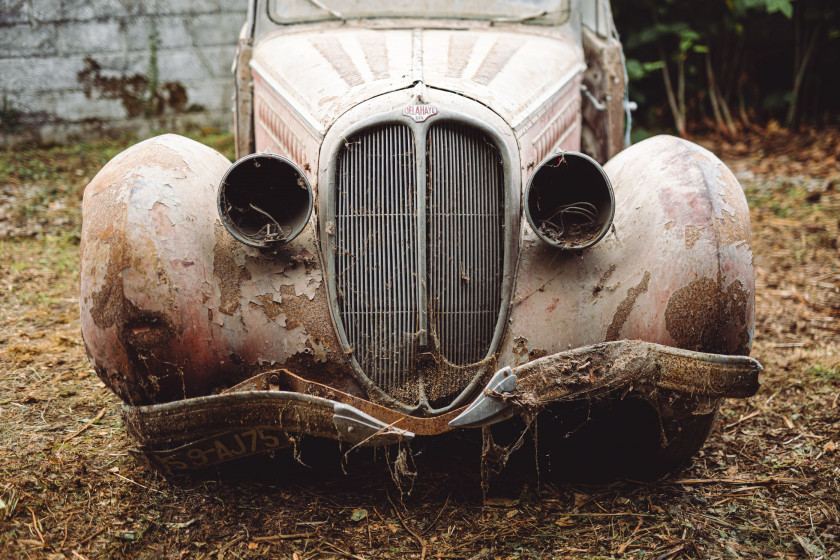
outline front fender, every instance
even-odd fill
[[[559,252],[540,241],[525,222],[522,248],[510,321],[500,359],[500,367],[518,365],[549,354],[606,341],[632,339],[708,353],[748,355],[752,343],[754,318],[754,278],[749,213],[744,193],[734,175],[715,155],[694,143],[669,136],[658,136],[629,147],[607,163],[605,169],[613,185],[616,202],[613,229],[598,245],[578,253]]]
[[[217,186],[231,163],[216,151],[181,136],[165,135],[135,145],[110,161],[84,190],[80,272],[80,304],[82,332],[90,359],[102,380],[128,404],[143,405],[211,394],[275,365],[285,365],[317,379],[350,369],[332,329],[312,221],[304,233],[271,254],[238,244],[220,222],[216,206]]]

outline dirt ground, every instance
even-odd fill
[[[305,466],[286,455],[258,458],[168,480],[131,459],[116,399],[90,369],[81,340],[78,313],[78,233],[81,190],[97,168],[131,141],[0,152],[0,558],[356,558],[735,558],[840,558],[840,192],[840,130],[790,132],[771,126],[734,141],[717,138],[698,139],[730,164],[746,191],[752,211],[757,290],[754,356],[765,365],[760,392],[752,399],[725,403],[707,444],[688,466],[655,483],[624,481],[595,486],[546,480],[527,467],[494,479],[486,499],[481,493],[478,448],[461,442],[447,450],[414,448],[416,478],[402,476],[402,493],[391,477],[394,464],[386,453],[354,460],[343,473],[340,458],[301,453]],[[230,152],[230,136],[205,132],[199,138]]]

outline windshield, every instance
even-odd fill
[[[519,21],[547,25],[555,25],[565,23],[569,18],[569,0],[390,0],[386,2],[366,0],[269,0],[269,17],[277,23],[284,24],[337,19],[386,18],[410,18],[475,19],[501,21]]]

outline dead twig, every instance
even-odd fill
[[[166,493],[159,490],[142,484],[131,479],[114,472],[108,471],[115,476],[128,482],[150,491],[156,492],[160,494],[164,494]]]
[[[297,533],[293,534],[280,534],[271,536],[259,537],[254,537],[251,542],[269,542],[281,540],[286,540],[307,539],[312,537],[314,535],[311,533]]]
[[[768,344],[769,347],[774,348],[793,348],[808,347],[812,346],[812,342],[790,342],[788,343],[772,343]]]
[[[59,550],[63,549],[68,537],[68,533],[69,523],[72,518],[76,515],[75,513],[71,513],[67,519],[65,523],[64,532],[64,537],[60,545],[59,546]]]
[[[564,517],[633,517],[650,518],[661,517],[656,514],[652,514],[629,512],[612,512],[608,513],[600,512],[583,513],[575,512],[563,512],[558,514],[559,516]]]
[[[418,535],[422,536],[431,530],[439,520],[447,506],[449,502],[451,496],[451,492],[447,497],[444,504],[439,512],[432,522],[423,530]]]
[[[65,438],[61,443],[66,443],[82,433],[95,423],[103,418],[108,406],[102,408],[96,416],[75,433]]]
[[[658,556],[656,560],[668,560],[673,557],[677,554],[685,550],[689,545],[682,543],[671,549],[665,552]]]
[[[84,539],[78,543],[75,545],[79,547],[85,544],[106,530],[106,527],[102,527],[94,533]]]
[[[814,303],[810,301],[806,298],[797,292],[793,292],[793,294],[797,300],[804,304],[821,313],[826,313],[831,315],[840,316],[840,310],[833,309],[824,307]]]
[[[797,479],[768,477],[763,479],[740,479],[732,478],[710,479],[684,479],[672,481],[674,484],[689,485],[722,484],[749,485],[764,485],[787,484],[802,484],[808,482],[808,479]]]
[[[39,538],[41,542],[42,547],[46,548],[47,546],[44,538],[42,533],[39,528],[37,518],[33,510],[27,507],[31,513],[32,519],[33,527]]]
[[[628,546],[643,536],[641,535],[636,536],[643,523],[643,520],[639,520],[639,521],[635,528],[632,532],[629,539],[617,548],[617,554],[624,554]]]
[[[727,430],[735,426],[760,414],[761,412],[759,409],[747,415],[741,417],[736,421],[728,425],[723,429]]]
[[[420,535],[419,535],[411,529],[408,526],[400,514],[397,507],[394,503],[390,496],[390,494],[386,493],[387,498],[393,508],[396,515],[400,523],[403,527],[418,543],[421,547],[421,560],[425,560],[427,550],[427,546],[425,542]]]
[[[351,553],[340,548],[335,545],[326,541],[323,541],[326,546],[344,556],[356,560],[367,560],[365,557]]]

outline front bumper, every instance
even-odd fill
[[[438,417],[425,418],[408,416],[369,401],[299,377],[285,369],[262,373],[220,394],[148,406],[122,406],[127,431],[135,443],[134,454],[153,467],[166,471],[187,470],[289,446],[297,435],[310,435],[340,440],[356,446],[382,446],[409,440],[418,435],[435,435],[457,428],[487,426],[519,415],[532,416],[551,403],[627,395],[631,391],[656,402],[659,413],[675,419],[713,411],[722,398],[744,398],[756,394],[761,365],[753,358],[688,351],[641,341],[622,340],[577,348],[535,360],[517,367],[500,369],[470,405]]]

